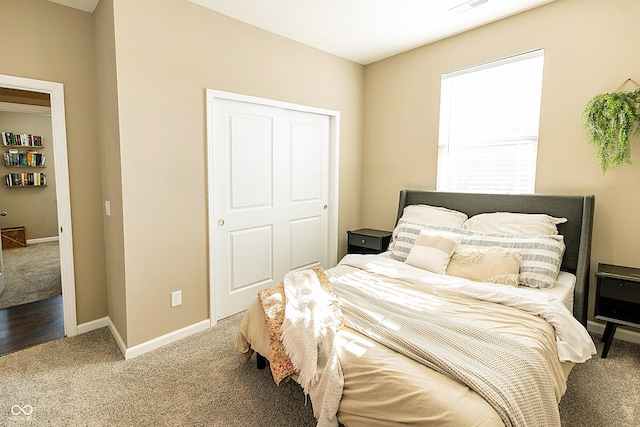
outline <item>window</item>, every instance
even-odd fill
[[[438,156],[437,191],[447,191],[499,193],[534,193],[544,51],[538,50],[532,52],[449,73],[442,75]]]

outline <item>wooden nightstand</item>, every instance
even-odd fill
[[[351,231],[347,231],[348,237],[348,244],[347,253],[352,254],[377,254],[386,251],[390,242],[392,233],[388,231],[384,231],[365,228]]]
[[[601,357],[606,357],[618,324],[636,327],[640,327],[640,269],[606,264],[599,264],[596,274],[597,282],[595,308],[595,318],[607,321],[603,337],[604,347]]]

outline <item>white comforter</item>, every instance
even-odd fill
[[[438,275],[389,258],[371,255],[356,255],[352,254],[343,258],[339,264],[351,266],[369,272],[429,287],[433,289],[440,289],[516,308],[540,316],[552,325],[555,330],[559,361],[581,363],[591,358],[596,352],[595,345],[583,325],[575,319],[562,302],[548,295],[538,292],[530,292],[525,289],[509,286],[474,282],[452,276]]]

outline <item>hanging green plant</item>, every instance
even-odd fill
[[[634,91],[609,93],[597,95],[588,102],[583,113],[584,126],[589,134],[590,141],[598,147],[597,157],[603,172],[622,165],[631,163],[631,156],[630,137],[640,131],[640,108],[638,104],[640,97],[640,88]]]

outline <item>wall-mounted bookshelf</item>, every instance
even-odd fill
[[[42,137],[40,136],[28,134],[15,134],[11,132],[0,132],[1,141],[3,146],[7,146],[36,147],[43,147]]]
[[[42,136],[27,134],[17,134],[10,132],[0,132],[0,140],[3,147],[9,148],[7,152],[3,153],[5,167],[16,168],[42,168],[45,164],[46,156],[42,153],[37,152],[32,148],[44,148]],[[5,175],[5,187],[39,187],[46,186],[46,177],[44,173],[34,172],[20,172],[18,173],[9,173]],[[29,151],[24,152],[25,149]]]
[[[3,153],[5,166],[10,167],[44,167],[46,157],[44,154],[33,151],[29,151],[26,153],[21,153],[16,149],[9,149],[9,152]]]
[[[37,187],[46,186],[46,178],[45,174],[41,173],[10,173],[5,176],[5,187]]]

